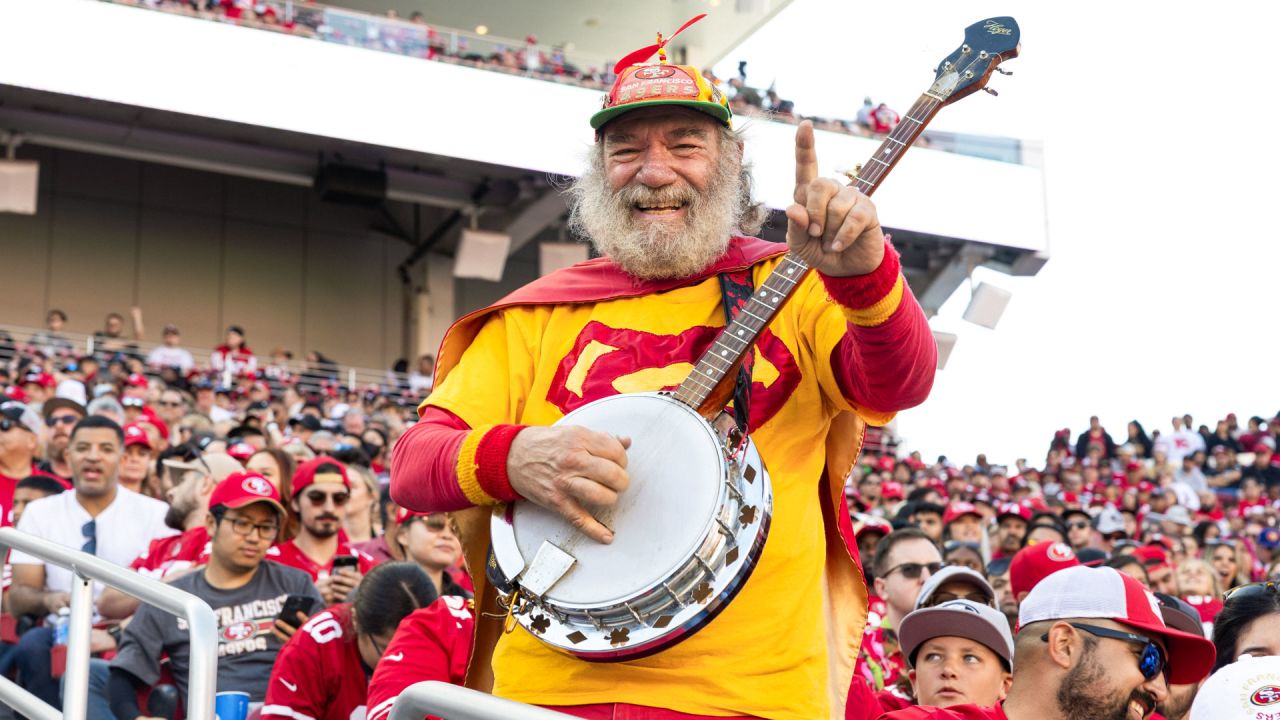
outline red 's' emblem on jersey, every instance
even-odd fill
[[[661,335],[637,330],[612,328],[598,321],[590,321],[581,331],[572,349],[560,363],[550,383],[547,399],[565,414],[596,400],[621,393],[675,389],[720,331],[718,327],[696,326],[675,335]],[[766,328],[756,343],[757,360],[753,377],[750,408],[751,428],[759,428],[780,409],[800,381],[799,368],[786,345]],[[774,367],[778,374],[767,383],[762,381],[761,358]]]

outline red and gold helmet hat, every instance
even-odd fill
[[[659,33],[657,43],[631,53],[618,62],[614,69],[618,77],[604,100],[603,108],[593,115],[590,122],[592,128],[598,130],[608,122],[629,111],[652,106],[684,106],[710,115],[727,127],[732,127],[732,113],[726,96],[702,75],[696,67],[689,65],[672,65],[667,63],[665,45],[679,33],[706,16],[702,14],[691,19],[669,37],[665,38]],[[655,64],[645,64],[657,52],[660,61]]]

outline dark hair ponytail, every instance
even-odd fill
[[[397,627],[404,618],[415,610],[426,607],[436,600],[437,592],[431,580],[416,563],[401,561],[382,563],[370,570],[360,582],[353,601],[353,611],[360,633],[368,635],[381,635]]]

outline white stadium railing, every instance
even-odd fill
[[[209,605],[192,595],[99,558],[10,528],[0,528],[0,557],[7,556],[9,549],[16,549],[52,564],[71,570],[74,576],[71,592],[69,634],[65,675],[63,679],[63,710],[59,712],[8,679],[0,676],[0,702],[33,720],[85,720],[87,712],[90,648],[93,610],[92,580],[118,589],[160,609],[185,619],[189,626],[190,664],[186,717],[190,720],[215,720],[216,669],[218,644],[216,619]]]
[[[502,698],[438,681],[424,681],[408,687],[395,700],[389,720],[420,720],[428,714],[447,720],[572,720],[572,716]]]

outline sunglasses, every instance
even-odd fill
[[[1160,646],[1149,638],[1140,635],[1082,623],[1067,623],[1072,627],[1098,637],[1115,639],[1144,646],[1139,661],[1139,669],[1145,679],[1150,680],[1166,670],[1168,665],[1166,656]],[[1041,636],[1041,642],[1048,642],[1048,632]]]
[[[944,543],[944,554],[948,554],[962,548],[971,550],[981,554],[981,547],[978,543],[967,541],[952,540]]]
[[[48,421],[48,425],[73,425],[81,419],[81,416],[72,414],[50,417]]]
[[[927,569],[930,575],[936,574],[945,564],[940,562],[922,563],[909,562],[892,567],[885,573],[883,577],[887,578],[895,572],[901,571],[903,577],[909,580],[915,580],[920,578],[924,570]]]
[[[124,407],[140,408],[144,406],[144,401],[140,398],[123,398],[120,404]]]
[[[17,427],[24,429],[29,429],[27,426],[16,420],[6,417],[0,418],[0,432],[6,432],[11,429]]]
[[[305,493],[306,498],[313,507],[320,507],[324,506],[326,502],[330,500],[334,503],[335,507],[342,507],[350,500],[350,492],[338,492],[331,494],[316,490]]]
[[[1066,523],[1067,529],[1075,529],[1080,530],[1089,528],[1092,526],[1089,522],[1081,520],[1082,521],[1074,521]]]
[[[181,407],[184,403],[181,401],[169,401],[161,400],[158,404],[164,407]]]
[[[1280,585],[1275,581],[1265,581],[1238,586],[1223,593],[1223,601],[1225,602],[1238,597],[1242,598],[1255,597],[1270,593],[1280,593]]]

